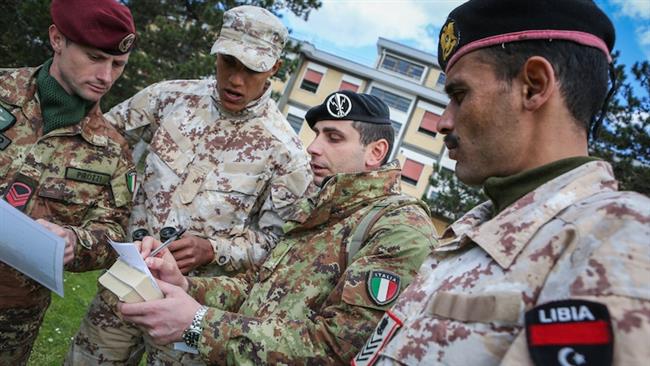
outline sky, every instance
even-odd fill
[[[374,66],[377,55],[376,41],[381,37],[407,45],[435,55],[437,51],[437,41],[439,30],[449,12],[465,0],[322,0],[323,4],[321,8],[311,12],[307,22],[288,12],[283,14],[283,21],[290,30],[292,37],[312,43],[316,48],[357,62],[369,66]],[[650,59],[650,0],[596,0],[597,4],[605,11],[613,22],[616,30],[616,43],[614,48],[621,53],[620,62],[630,67],[634,62]]]

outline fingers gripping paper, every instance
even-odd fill
[[[122,301],[128,303],[140,302],[163,298],[163,294],[157,285],[152,275],[136,247],[133,243],[121,243],[109,241],[111,245],[119,255],[118,259],[112,267],[98,279],[101,284],[112,292]]]

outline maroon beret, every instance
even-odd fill
[[[107,53],[115,55],[125,54],[133,48],[136,38],[134,22],[130,10],[125,6],[115,0],[52,0],[51,7],[51,17],[58,30],[70,40],[79,44],[99,49]]]

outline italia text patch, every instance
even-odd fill
[[[65,178],[77,181],[93,184],[99,185],[106,186],[110,184],[111,176],[108,174],[91,171],[72,167],[67,167],[66,169]]]
[[[582,300],[562,300],[548,303],[538,306],[527,312],[525,318],[528,347],[531,357],[535,365],[557,365],[561,366],[580,365],[611,365],[613,357],[613,338],[609,313],[607,308],[604,304]]]
[[[390,272],[384,271],[373,270],[369,272],[367,282],[367,287],[370,298],[378,305],[384,305],[389,303],[396,299],[400,289],[400,283],[401,281],[399,276]]]

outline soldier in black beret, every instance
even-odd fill
[[[649,229],[650,199],[634,192],[619,192],[610,164],[588,155],[588,135],[607,98],[614,29],[608,17],[590,0],[471,0],[452,10],[440,32],[438,59],[446,74],[445,90],[451,99],[438,125],[451,158],[456,160],[455,173],[462,182],[481,186],[489,198],[446,228],[413,282],[383,319],[351,364],[406,365],[642,365],[649,359],[650,317],[634,315],[647,313],[650,308]]]
[[[320,186],[325,178],[332,175],[336,172],[346,173],[373,170],[377,169],[388,161],[394,141],[394,131],[391,124],[388,106],[376,96],[356,93],[349,91],[339,91],[331,94],[326,98],[323,104],[313,107],[306,113],[305,118],[311,129],[317,133],[316,140],[308,147],[308,151],[312,157],[311,166],[314,173],[314,182]],[[333,144],[337,145],[336,149],[329,148]]]

